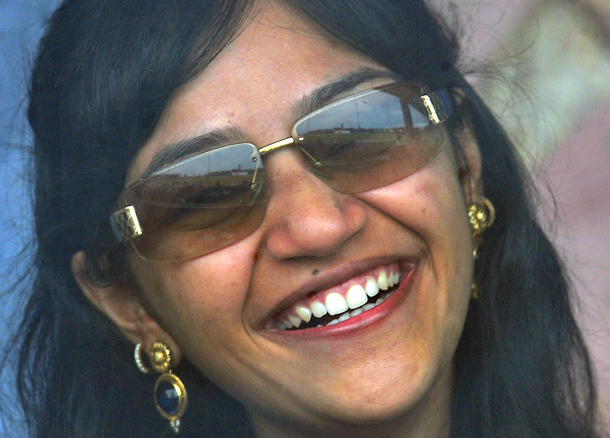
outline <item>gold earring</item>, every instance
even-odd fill
[[[478,282],[476,278],[473,278],[473,280],[471,286],[471,299],[474,300],[478,300],[479,290]]]
[[[473,256],[476,261],[479,246],[483,243],[482,235],[486,229],[490,227],[494,223],[496,215],[495,208],[489,199],[484,198],[479,202],[475,202],[469,206],[468,217],[472,228],[473,248]],[[474,278],[471,287],[471,300],[477,300],[479,295],[479,286],[476,278]]]
[[[156,372],[161,373],[156,382],[154,388],[154,399],[156,407],[160,414],[166,419],[170,421],[170,425],[175,434],[179,433],[181,424],[180,419],[183,415],[187,406],[187,394],[183,382],[176,376],[172,373],[171,368],[173,367],[170,349],[163,343],[159,342],[155,342],[152,347],[150,354],[150,362],[151,366]]]
[[[474,246],[473,249],[473,256],[476,258],[478,247],[483,243],[482,233],[494,223],[496,215],[494,206],[487,198],[483,198],[480,202],[475,202],[470,205],[468,212],[469,221],[472,228],[472,234]]]

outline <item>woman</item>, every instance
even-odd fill
[[[457,40],[420,1],[298,2],[197,1],[133,2],[66,1],[54,14],[34,68],[28,117],[35,133],[37,272],[22,327],[19,380],[21,399],[32,437],[165,436],[174,431],[186,436],[316,437],[320,436],[455,437],[504,436],[595,437],[595,396],[587,354],[570,310],[568,286],[555,252],[537,225],[527,195],[526,177],[505,134],[457,69]]]

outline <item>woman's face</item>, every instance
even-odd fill
[[[276,436],[290,436],[282,427],[312,431],[342,426],[365,430],[367,425],[392,424],[411,429],[428,416],[436,421],[448,415],[452,378],[452,361],[468,307],[473,270],[471,234],[467,218],[465,188],[452,148],[447,146],[440,155],[414,174],[391,185],[353,195],[336,193],[305,168],[295,148],[287,148],[263,158],[267,173],[268,199],[264,221],[256,231],[233,245],[187,261],[152,263],[131,255],[130,262],[145,308],[180,348],[182,352],[204,375],[246,405],[257,428],[268,431],[277,426]],[[260,147],[289,136],[295,119],[293,107],[301,98],[334,81],[366,68],[384,71],[382,67],[280,9],[267,8],[195,79],[175,94],[150,140],[135,159],[128,176],[128,183],[135,181],[164,146],[218,129],[237,128],[246,140]],[[354,285],[373,288],[382,271],[401,275],[397,291],[380,305],[336,325],[300,330],[283,330],[280,324],[324,302],[332,292],[345,298]],[[382,78],[358,85],[343,96],[389,81]]]

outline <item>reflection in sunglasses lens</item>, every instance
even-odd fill
[[[190,258],[217,250],[245,237],[257,229],[264,217],[266,197],[264,168],[258,149],[252,144],[245,143],[218,148],[184,159],[155,173],[128,190],[125,201],[134,205],[143,231],[142,235],[132,240],[135,249],[144,259],[159,260],[173,260]],[[343,193],[354,193],[378,188],[403,179],[424,166],[438,154],[447,142],[445,130],[430,123],[426,111],[420,101],[423,91],[420,86],[411,84],[395,84],[363,92],[330,104],[298,120],[293,127],[295,146],[315,174],[332,188]]]
[[[242,237],[244,232],[236,233],[233,229],[247,225],[251,226],[251,217],[261,216],[260,213],[252,214],[261,208],[253,208],[257,204],[264,204],[264,173],[257,149],[251,144],[241,144],[210,151],[190,158],[157,172],[137,186],[134,193],[138,215],[144,232],[142,237],[133,242],[137,250],[144,258],[157,259],[186,258],[181,251],[198,255],[203,247],[208,248],[205,252],[217,249],[216,245],[225,246]],[[164,249],[163,242],[171,242],[174,248],[181,241],[181,249]],[[201,234],[218,234],[213,239]],[[254,228],[260,224],[260,217]],[[176,252],[175,257],[167,255]]]
[[[306,161],[314,167],[314,172],[322,177],[335,190],[345,193],[353,193],[369,190],[390,184],[404,178],[422,167],[439,153],[444,144],[440,129],[430,126],[424,109],[419,101],[422,91],[419,87],[401,85],[382,90],[375,90],[342,100],[321,109],[296,122],[295,131],[299,140],[298,145]]]

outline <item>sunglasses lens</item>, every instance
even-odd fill
[[[294,133],[305,160],[311,164],[315,173],[334,189],[344,193],[351,193],[374,189],[401,180],[424,166],[438,154],[447,142],[445,131],[441,128],[430,124],[426,111],[419,99],[424,92],[420,86],[409,84],[397,84],[362,93],[327,106],[301,119],[295,124]]]
[[[143,234],[131,241],[135,249],[143,258],[151,260],[176,260],[189,258],[214,251],[235,242],[253,232],[262,222],[265,209],[265,178],[263,166],[257,148],[250,144],[239,144],[209,151],[187,159],[159,171],[137,184],[127,193],[126,198],[135,206]]]
[[[142,233],[130,240],[135,250],[142,258],[150,260],[183,260],[218,250],[244,238],[259,227],[264,218],[266,197],[265,174],[260,153],[253,144],[245,143],[218,148],[187,158],[156,172],[127,189],[122,201],[135,208]],[[430,123],[427,111],[420,99],[425,90],[419,85],[399,83],[373,89],[330,104],[306,116],[295,123],[293,130],[295,144],[314,173],[335,190],[345,193],[354,193],[378,188],[405,178],[424,166],[438,154],[449,141],[445,128]]]

